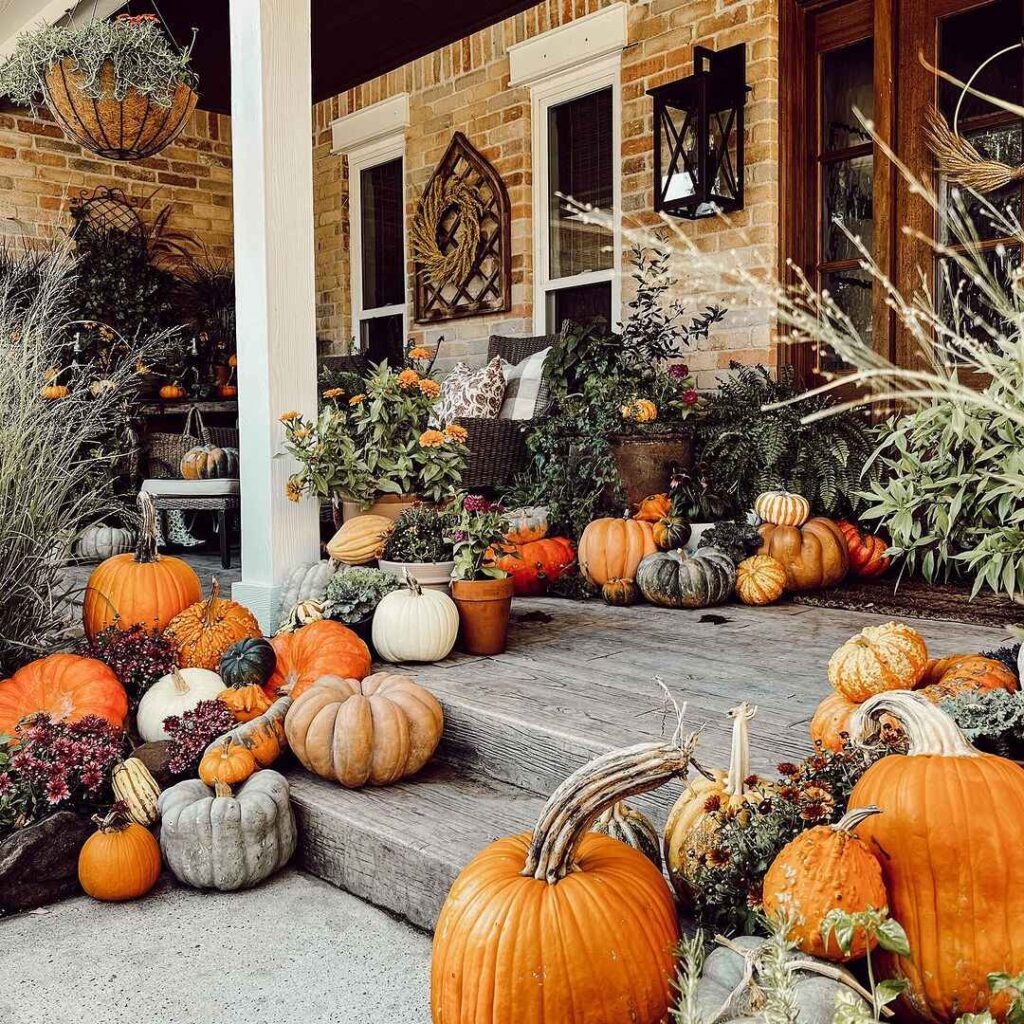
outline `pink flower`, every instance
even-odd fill
[[[691,406],[697,404],[699,400],[698,392],[694,389],[688,389],[682,396],[683,403]]]
[[[669,376],[678,380],[685,379],[689,374],[689,368],[687,364],[673,364],[668,369]]]
[[[59,803],[63,800],[69,798],[70,794],[65,778],[62,776],[51,779],[47,784],[45,792],[48,803],[52,805]]]

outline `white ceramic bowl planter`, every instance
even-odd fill
[[[406,563],[379,559],[378,568],[383,571],[390,572],[400,579],[404,579],[406,571],[422,588],[440,591],[447,594],[450,588],[451,576],[455,564],[453,560],[441,562],[416,562]]]
[[[406,587],[388,594],[379,602],[374,614],[372,628],[373,644],[382,660],[394,663],[410,661],[431,662],[442,660],[449,654],[455,643],[459,626],[459,614],[455,603],[443,591],[426,589],[406,571],[405,575]]]

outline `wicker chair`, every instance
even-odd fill
[[[462,486],[471,490],[507,486],[529,463],[529,453],[525,443],[524,428],[527,421],[518,420],[459,417],[454,421],[468,431],[469,458],[463,475]],[[487,361],[499,356],[513,365],[555,344],[558,339],[557,335],[538,336],[490,336]]]

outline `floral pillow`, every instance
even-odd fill
[[[438,423],[447,424],[458,417],[497,418],[501,410],[506,388],[506,382],[501,357],[495,357],[483,368],[472,368],[463,363],[458,363],[442,381],[440,395],[434,407],[434,414]]]

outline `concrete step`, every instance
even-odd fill
[[[544,802],[540,797],[499,781],[471,777],[455,766],[436,761],[413,779],[389,787],[349,790],[310,774],[297,765],[287,771],[300,837],[298,863],[311,873],[363,899],[403,917],[420,927],[431,931],[444,900],[458,873],[478,851],[496,838],[532,830]]]

